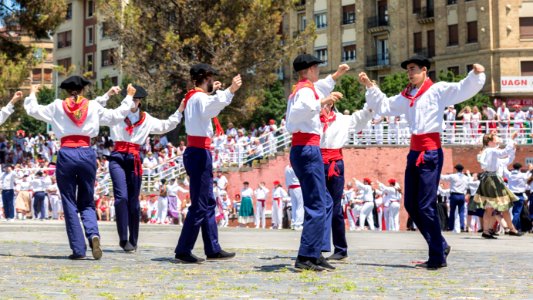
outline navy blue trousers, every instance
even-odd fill
[[[140,204],[139,200],[142,178],[134,173],[134,168],[135,162],[133,154],[125,153],[114,151],[109,157],[109,170],[113,184],[115,203],[114,201],[115,210],[116,224],[120,242],[124,243],[128,240],[133,246],[137,246],[140,222]]]
[[[322,252],[327,252],[331,251],[331,219],[328,219],[328,210],[331,217],[331,210],[333,205],[333,201],[326,188],[324,166],[319,146],[292,146],[290,154],[290,162],[300,183],[302,191],[304,204],[304,223],[298,255],[311,258],[319,258]]]
[[[464,218],[465,199],[465,195],[463,194],[456,194],[454,193],[450,195],[449,203],[450,201],[450,213],[448,221],[448,229],[453,231],[454,230],[455,222],[455,212],[457,208],[460,221],[460,229],[463,230],[465,229]]]
[[[14,219],[15,214],[14,211],[14,191],[15,190],[12,189],[8,190],[2,190],[2,197],[4,212],[4,217],[7,219]]]
[[[525,198],[523,193],[519,194],[517,194],[518,201],[513,202],[513,207],[512,211],[513,217],[512,221],[514,226],[516,230],[521,231],[521,224],[520,215],[524,206]]]
[[[40,192],[35,192],[33,198],[34,196],[33,210],[34,208],[34,218],[37,219],[40,214],[40,219],[44,219],[46,214],[47,207],[45,201],[46,193],[43,191],[38,191]]]
[[[213,181],[212,158],[211,154],[208,150],[194,147],[187,147],[183,155],[183,162],[187,173],[190,178],[190,189],[191,205],[188,211],[175,252],[180,255],[191,254],[201,227],[205,255],[212,255],[220,252],[221,250],[218,239],[218,230],[215,218],[215,213],[216,201],[213,192]]]
[[[95,212],[94,189],[96,173],[96,155],[94,150],[90,147],[70,148],[63,147],[58,151],[56,171],[57,184],[61,195],[67,233],[70,247],[75,255],[85,255],[87,249],[78,213],[80,214],[85,232],[85,236],[90,240],[94,235],[99,236],[96,212]]]
[[[331,218],[332,237],[334,249],[334,253],[338,253],[343,255],[347,255],[347,245],[345,229],[345,223],[342,203],[341,203],[343,194],[345,181],[344,174],[344,163],[342,159],[335,162],[336,166],[335,168],[339,176],[333,176],[328,178],[329,163],[324,165],[324,171],[326,175],[326,185],[333,202],[332,208],[327,215],[327,218]]]
[[[425,151],[423,163],[416,167],[416,162],[420,152],[411,150],[407,157],[407,164],[405,176],[405,192],[404,205],[410,217],[416,225],[428,244],[429,248],[429,265],[439,265],[446,262],[444,249],[448,246],[441,232],[440,223],[437,212],[437,191],[443,164],[443,154],[442,149]]]

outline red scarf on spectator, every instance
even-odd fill
[[[196,87],[195,88],[188,91],[185,96],[184,103],[184,107],[186,107],[187,103],[192,96],[198,92],[202,92],[205,93],[205,91],[203,89]],[[215,136],[220,136],[224,134],[224,131],[217,117],[215,117],[212,119],[215,127]]]
[[[127,116],[124,120],[127,126],[126,125],[125,129],[128,133],[131,136],[133,133],[134,128],[138,127],[144,123],[146,117],[146,113],[142,111],[140,111],[139,114],[139,120],[134,124],[132,124],[130,119]]]
[[[76,126],[80,127],[84,123],[86,119],[88,114],[88,110],[89,100],[88,100],[82,96],[78,96],[75,101],[72,97],[66,98],[62,103],[63,108],[65,113],[68,117]]]
[[[410,100],[410,102],[409,106],[411,107],[413,106],[415,101],[427,91],[433,84],[432,80],[431,80],[428,76],[422,85],[414,96],[410,96],[411,92],[416,86],[410,83],[407,86],[402,92],[402,96]]]
[[[313,92],[315,96],[316,100],[320,99],[314,87],[314,85],[310,80],[306,79],[302,79],[299,81],[293,86],[291,96],[290,94],[289,99],[292,99],[294,96],[300,89],[305,88],[310,88]]]

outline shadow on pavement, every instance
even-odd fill
[[[357,263],[357,265],[368,266],[384,267],[393,268],[402,268],[413,269],[416,267],[412,265],[394,264],[386,264],[368,263]]]
[[[151,261],[160,262],[170,262],[175,263],[179,261],[174,258],[170,257],[160,257],[158,258],[152,258]]]
[[[259,259],[263,260],[267,260],[284,259],[289,259],[294,261],[296,259],[295,257],[281,256],[275,255],[277,256],[269,257],[260,257]]]
[[[254,266],[254,268],[255,270],[261,272],[286,272],[287,268],[293,266],[289,264],[275,264],[277,265],[272,265]]]

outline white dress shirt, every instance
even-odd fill
[[[281,186],[280,188],[279,186],[275,188],[272,193],[272,199],[276,199],[279,198],[283,200],[284,199],[289,196],[288,195],[287,193]]]
[[[341,149],[346,143],[348,141],[350,129],[355,127],[355,132],[359,132],[366,127],[367,123],[371,120],[373,113],[366,109],[355,111],[352,115],[345,115],[337,112],[335,121],[329,123],[326,131],[322,133],[320,148],[325,149]]]
[[[188,101],[184,112],[184,116],[186,129],[186,133],[191,136],[207,137],[211,138],[213,135],[213,128],[211,119],[217,116],[226,106],[230,104],[234,95],[228,89],[222,91],[218,90],[214,95],[207,95],[206,93],[200,92],[195,93]]]
[[[32,190],[34,193],[39,192],[44,192],[46,189],[46,184],[42,177],[35,177],[31,182]]]
[[[13,190],[15,186],[15,181],[16,177],[13,171],[9,173],[6,172],[2,173],[1,178],[1,189],[4,190]]]
[[[259,187],[259,188],[255,190],[254,194],[255,194],[256,199],[261,200],[265,200],[269,191],[270,190],[265,187]]]
[[[24,107],[28,115],[52,125],[51,126],[54,133],[59,140],[65,136],[78,135],[88,136],[92,138],[97,136],[101,125],[109,125],[119,121],[123,121],[130,111],[135,106],[131,96],[126,97],[118,108],[113,110],[105,108],[96,101],[89,101],[87,117],[84,123],[79,127],[71,121],[64,111],[62,104],[64,100],[57,99],[53,102],[47,105],[39,105],[34,93],[29,95],[24,102]]]
[[[451,193],[455,193],[466,194],[467,188],[468,183],[469,181],[468,177],[464,174],[459,172],[457,173],[446,175],[441,175],[441,180],[443,181],[450,182],[450,191]]]
[[[520,170],[515,170],[509,171],[506,167],[504,170],[504,176],[508,178],[508,187],[513,193],[518,194],[525,193],[528,187],[527,182],[527,181],[531,175],[529,172],[525,173],[520,172]]]
[[[373,189],[371,185],[364,184],[361,182],[357,180],[356,181],[356,186],[359,190],[363,192],[362,199],[365,202],[372,202],[374,199],[373,193]]]
[[[485,148],[479,156],[478,160],[480,163],[482,169],[488,172],[496,172],[500,169],[501,165],[500,159],[508,158],[506,157],[513,155],[515,151],[514,146],[514,141],[510,140],[504,149],[500,149],[496,147],[489,147]]]
[[[0,125],[3,124],[14,111],[14,105],[10,103],[7,104],[7,105],[0,110]]]
[[[288,187],[292,185],[300,185],[300,183],[292,167],[290,166],[286,166],[285,171],[285,182],[287,187]]]
[[[389,98],[376,86],[366,90],[366,100],[369,107],[381,115],[398,115],[405,114],[410,127],[411,133],[416,134],[438,133],[442,132],[443,126],[443,117],[442,113],[448,106],[457,104],[467,100],[477,94],[482,88],[485,82],[485,73],[475,74],[472,70],[466,78],[457,83],[439,82],[434,84],[414,102],[414,106],[410,107],[410,100],[404,97],[400,94]],[[413,95],[417,91],[413,90]]]

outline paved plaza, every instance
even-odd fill
[[[463,299],[533,299],[533,234],[522,237],[503,237],[493,241],[482,240],[477,234],[446,234],[449,243],[453,248],[448,261],[448,268],[437,271],[414,269],[414,263],[426,259],[425,244],[418,232],[385,233],[367,232],[348,232],[350,260],[336,264],[337,270],[329,273],[295,272],[293,266],[300,234],[289,230],[261,231],[253,229],[231,228],[221,230],[220,235],[222,247],[238,252],[236,259],[222,262],[207,262],[201,265],[187,265],[176,263],[173,258],[173,251],[182,227],[157,225],[141,225],[140,250],[135,255],[121,252],[113,223],[100,223],[104,255],[102,260],[71,261],[66,258],[70,253],[63,223],[57,222],[26,221],[28,222],[0,223],[0,299],[202,299],[209,298],[300,299],[348,299],[352,298],[373,299],[430,299],[440,298]],[[201,237],[194,254],[203,254]]]

